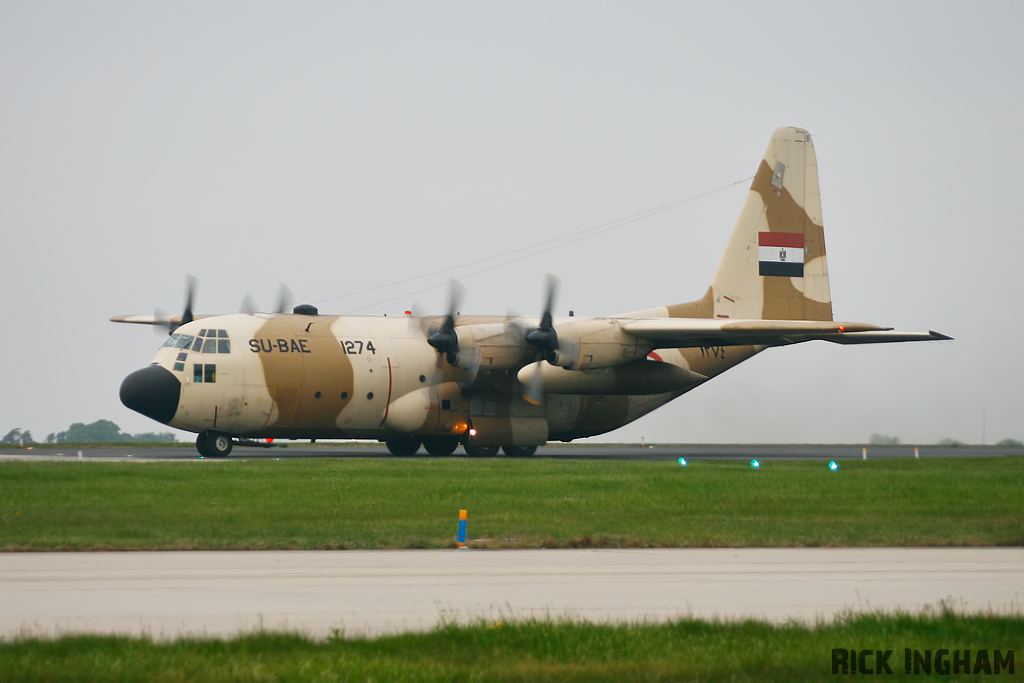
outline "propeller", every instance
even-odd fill
[[[294,298],[292,293],[288,287],[283,283],[281,283],[277,307],[274,312],[280,314],[287,313],[291,311]],[[251,315],[258,312],[258,308],[251,296],[246,294],[241,304],[239,312],[245,314]]]
[[[546,300],[539,327],[533,329],[525,333],[525,340],[537,350],[537,358],[535,362],[546,360],[550,363],[554,360],[554,352],[558,350],[558,337],[552,323],[553,318],[552,311],[559,281],[554,275],[548,274],[546,286]],[[524,389],[523,396],[527,401],[536,405],[542,405],[544,397],[544,389],[542,372],[539,367]]]
[[[294,301],[294,297],[290,289],[282,282],[280,285],[278,304],[275,310],[276,313],[281,314],[291,312]]]
[[[181,317],[181,321],[178,326],[193,322],[193,314],[192,307],[197,280],[194,276],[188,275],[186,279],[186,298],[183,313]]]
[[[458,308],[458,304],[464,293],[464,288],[456,280],[450,279],[449,311],[440,327],[431,329],[427,336],[427,342],[440,353],[444,353],[448,363],[453,366],[457,360],[458,348],[458,339],[455,329],[455,318]]]
[[[165,328],[168,335],[173,334],[176,329],[181,326],[190,322],[194,319],[192,308],[197,281],[194,276],[188,275],[186,279],[186,293],[184,309],[179,322],[175,322],[172,318],[160,309],[156,309],[154,316],[156,320],[154,329]]]

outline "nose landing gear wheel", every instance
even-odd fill
[[[499,447],[495,446],[491,447],[475,446],[464,446],[466,454],[471,457],[493,457],[497,455]]]
[[[207,430],[198,434],[196,441],[196,447],[200,454],[205,457],[227,457],[233,449],[233,443],[230,436],[226,434]]]
[[[423,444],[424,447],[430,455],[443,457],[450,456],[459,445],[458,439],[450,437],[423,437]]]
[[[529,457],[534,455],[538,447],[535,445],[531,446],[503,446],[502,449],[506,456],[513,457]]]

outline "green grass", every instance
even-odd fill
[[[396,459],[193,461],[171,463],[9,462],[0,464],[0,550],[421,548],[452,547],[460,508],[469,510],[469,535],[476,547],[944,546],[1024,545],[1024,457],[995,458],[843,461],[839,472],[830,472],[823,462],[768,462],[759,471],[737,462],[694,462],[684,469],[673,462],[575,461],[504,459]]]
[[[893,673],[881,680],[921,679],[921,675],[904,676],[903,648],[923,650],[981,650],[1024,653],[1024,617],[970,616],[947,613],[920,616],[851,615],[816,627],[793,624],[773,626],[761,622],[721,623],[685,619],[663,624],[592,625],[580,622],[521,621],[501,624],[445,625],[427,633],[390,636],[371,639],[335,637],[319,642],[296,635],[257,633],[225,641],[213,639],[183,639],[163,644],[144,639],[86,636],[53,640],[25,639],[0,644],[0,681],[154,681],[162,683],[201,681],[378,681],[813,681],[851,678],[831,675],[832,648],[894,650],[888,661]],[[953,680],[967,677],[935,675],[933,680]],[[1024,663],[1015,660],[1016,678]]]

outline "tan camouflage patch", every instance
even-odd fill
[[[274,401],[275,409],[267,426],[275,430],[290,429],[337,429],[336,420],[343,408],[353,399],[353,372],[351,361],[329,329],[334,317],[322,316],[316,317],[277,315],[267,320],[252,338],[263,344],[258,355],[262,364],[267,388]],[[287,352],[279,350],[282,339],[286,342]],[[293,350],[292,341],[300,343],[298,352]],[[272,351],[262,351],[269,347]]]
[[[751,186],[751,190],[758,193],[764,203],[769,232],[800,233],[804,234],[804,264],[825,256],[825,247],[823,227],[814,223],[803,208],[798,205],[786,187],[779,189],[772,185],[773,171],[763,159]],[[833,320],[831,302],[823,303],[808,298],[794,286],[790,278],[778,277],[762,277],[764,300],[761,318],[767,319],[792,320]]]

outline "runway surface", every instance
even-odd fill
[[[538,449],[534,459],[649,460],[676,460],[681,457],[691,460],[798,460],[802,459],[821,460],[859,459],[865,456],[861,445],[777,445],[755,444],[725,445],[658,445],[643,447],[639,445],[574,444],[570,445],[549,445]],[[134,447],[127,445],[119,447],[85,448],[35,447],[31,450],[0,450],[0,460],[52,460],[77,459],[80,452],[83,460],[105,461],[114,460],[194,460],[200,458],[193,447]],[[284,447],[263,448],[236,447],[227,461],[275,458],[354,458],[358,457],[393,458],[383,446],[374,444],[306,445],[291,443]],[[960,446],[925,445],[918,447],[916,457],[924,458],[947,457],[989,457],[1011,455],[1024,456],[1024,448],[968,445]],[[914,445],[867,446],[867,458],[915,458]],[[465,457],[460,448],[453,457]],[[419,457],[431,457],[421,450]]]
[[[228,636],[258,628],[289,629],[323,637],[337,628],[352,636],[426,629],[445,619],[497,621],[511,617],[576,617],[594,621],[663,620],[684,616],[729,618],[755,617],[773,620],[829,618],[845,610],[923,610],[943,601],[965,611],[1021,612],[1024,588],[1024,548],[796,548],[792,549],[697,549],[462,551],[456,550],[76,553],[0,554],[0,636],[78,632],[145,634],[164,640],[188,634]]]

